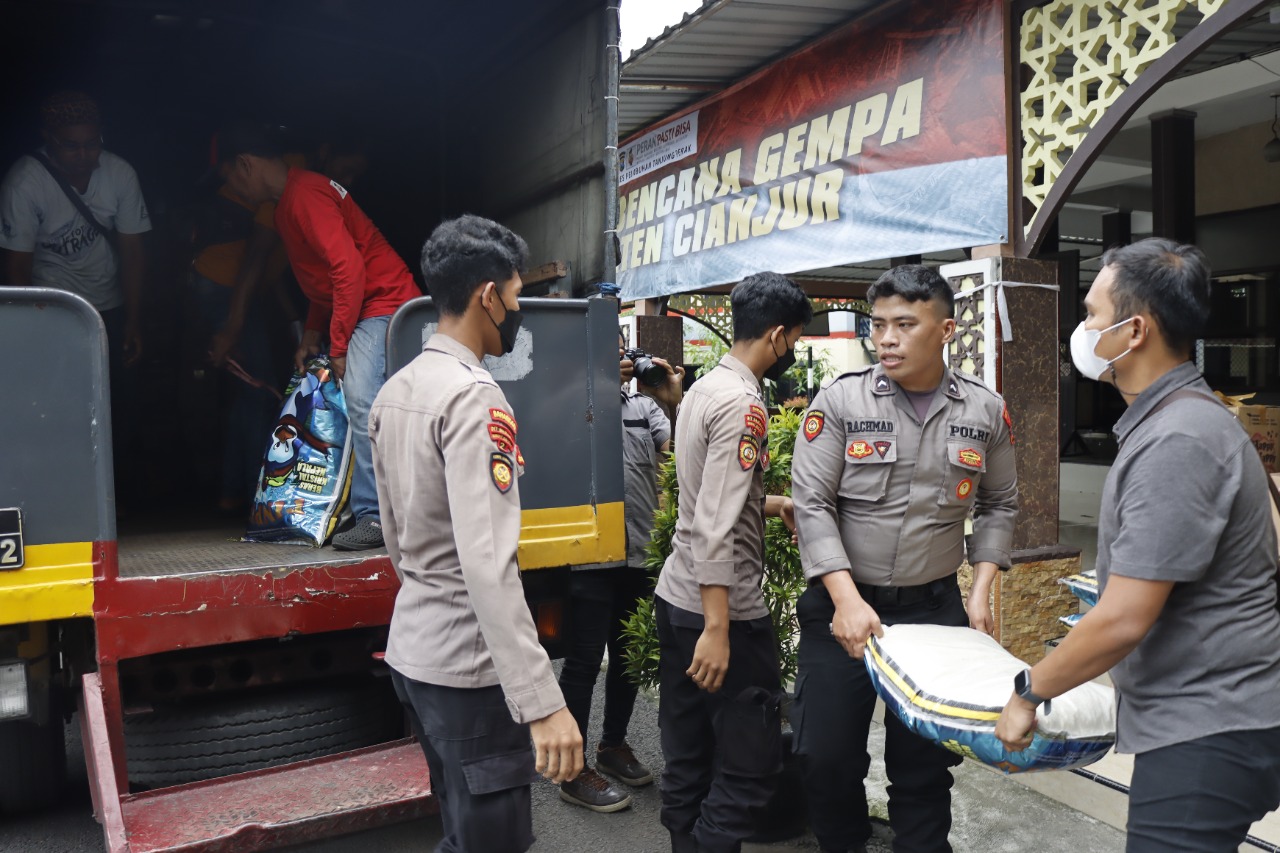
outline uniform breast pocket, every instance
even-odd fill
[[[938,503],[971,505],[977,486],[986,467],[986,443],[967,440],[949,440],[947,444],[947,453],[945,469],[945,479]]]
[[[624,428],[623,445],[624,464],[629,468],[649,472],[654,471],[657,466],[657,454],[652,437],[647,427],[639,428],[628,425]]]
[[[896,436],[878,436],[874,437],[855,437],[848,439],[845,450],[844,469],[840,483],[839,496],[846,499],[873,502],[882,500],[887,491],[887,482],[892,464],[896,459],[897,447]]]

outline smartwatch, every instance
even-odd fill
[[[1032,691],[1031,682],[1031,670],[1028,668],[1018,673],[1014,680],[1014,691],[1016,695],[1038,707],[1043,705],[1046,714],[1051,712],[1050,701],[1039,696]]]

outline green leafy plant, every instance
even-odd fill
[[[762,591],[775,628],[778,652],[784,683],[790,682],[796,673],[798,628],[794,605],[806,585],[797,547],[792,543],[791,533],[779,519],[766,519],[764,571]],[[642,687],[652,688],[658,684],[659,650],[652,598],[643,601],[625,623],[627,671],[630,678]],[[802,413],[797,409],[784,409],[770,418],[769,433],[770,468],[764,475],[765,491],[773,495],[786,495],[790,492],[792,455]],[[654,532],[648,548],[647,566],[656,578],[672,549],[672,540],[678,515],[678,484],[676,479],[674,454],[669,454],[659,473],[660,507],[655,515]]]
[[[809,358],[812,353],[813,385],[814,390],[821,386],[822,381],[836,372],[828,357],[809,341],[801,340],[795,347],[796,363],[784,373],[777,382],[766,383],[765,390],[766,401],[775,406],[787,406],[796,398],[807,400],[809,390],[808,385]],[[710,335],[707,339],[696,344],[686,341],[683,354],[685,365],[700,365],[699,375],[705,375],[730,349],[722,340]]]

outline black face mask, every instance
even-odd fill
[[[494,321],[491,312],[489,316],[498,331],[504,355],[513,352],[518,332],[522,323],[522,312],[509,308],[503,304],[506,311],[504,318],[501,323]]]
[[[763,377],[777,383],[783,374],[795,364],[797,359],[793,348],[788,348],[777,360],[774,364],[764,371]]]

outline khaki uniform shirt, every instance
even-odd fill
[[[767,465],[767,415],[757,378],[743,363],[728,354],[684,396],[676,426],[676,467],[679,491],[678,514],[672,551],[661,572],[655,593],[673,606],[702,615],[701,585],[729,587],[730,620],[747,620],[768,616],[761,589],[763,569],[764,492],[762,472]]]
[[[516,442],[516,421],[501,389],[468,348],[446,335],[435,334],[418,357],[387,381],[372,406],[369,428],[384,537],[402,585],[395,599],[386,662],[406,677],[429,684],[473,689],[500,684],[513,718],[520,724],[538,720],[566,706],[546,653],[540,645],[516,566],[521,517],[517,479],[522,461]]]
[[[973,377],[947,369],[922,424],[904,392],[878,366],[847,373],[819,392],[803,420],[793,456],[793,495],[802,565],[809,580],[839,570],[851,570],[855,581],[878,586],[914,586],[954,574],[965,557],[964,526],[971,509],[974,519],[969,562],[989,561],[1008,569],[1018,498],[1014,449],[1002,398]]]
[[[623,470],[627,565],[636,568],[644,568],[647,558],[647,548],[652,537],[654,516],[658,506],[657,480],[661,446],[671,438],[670,421],[655,400],[647,395],[632,392],[624,387],[621,393],[621,405],[623,424]]]

